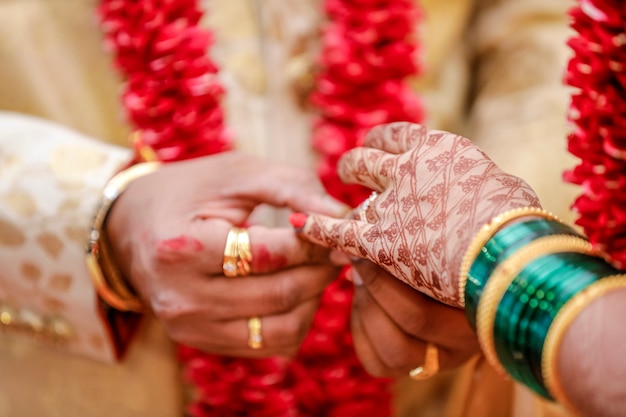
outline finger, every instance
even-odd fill
[[[389,317],[371,297],[363,287],[355,289],[353,304],[353,311],[357,311],[361,327],[372,348],[382,367],[383,376],[395,377],[405,375],[418,364],[425,354],[425,342],[407,334]]]
[[[439,347],[454,350],[469,350],[478,349],[476,338],[468,323],[462,310],[441,303],[419,292],[408,285],[400,281],[387,272],[368,261],[360,261],[353,264],[352,274],[357,273],[358,277],[355,282],[362,283],[362,287],[377,304],[381,306],[394,323],[408,335],[433,343]]]
[[[360,147],[351,150],[344,154],[339,161],[338,166],[338,173],[343,182],[350,184],[355,184],[362,185],[376,191],[381,192],[385,190],[390,182],[396,162],[396,156],[383,151],[371,148]]]
[[[261,326],[262,347],[253,350],[248,344],[250,336],[248,325],[249,317],[225,321],[214,321],[208,314],[202,322],[201,331],[198,330],[197,320],[176,324],[176,329],[169,334],[176,336],[175,340],[210,352],[232,356],[258,357],[281,356],[292,356],[296,354],[304,338],[308,332],[319,304],[319,298],[314,298],[296,306],[293,310],[276,315],[260,316]]]
[[[184,232],[171,237],[161,239],[157,241],[155,259],[163,266],[176,266],[210,275],[222,275],[223,271],[224,254],[227,236],[233,226],[226,221],[218,219],[195,219]],[[269,228],[262,226],[252,226],[247,228],[252,256],[251,265],[251,274],[258,274],[267,273],[303,264],[324,263],[330,263],[328,250],[298,237],[291,228]]]
[[[264,203],[277,207],[288,207],[295,211],[312,212],[317,212],[332,216],[341,217],[348,211],[349,207],[328,195],[316,175],[312,172],[285,165],[275,165],[258,167],[243,181],[230,185],[228,194],[235,197],[252,199],[258,204]]]
[[[250,238],[252,253],[251,274],[264,274],[277,271],[283,269],[301,265],[318,264],[331,264],[330,253],[328,249],[312,243],[301,238],[292,229],[286,228],[269,228],[262,226],[250,226],[248,230]]]
[[[371,375],[379,377],[387,376],[386,375],[388,371],[386,367],[378,356],[365,332],[359,313],[353,309],[351,316],[351,330],[355,352],[365,370]]]
[[[381,231],[378,225],[366,223],[362,221],[350,219],[337,219],[316,214],[312,214],[307,216],[306,220],[302,226],[296,228],[302,237],[312,242],[327,248],[340,251],[350,255],[371,259],[375,259],[374,252],[376,242],[380,240]]]
[[[427,137],[428,129],[424,126],[417,124],[405,122],[397,122],[375,127],[368,132],[365,139],[364,146],[374,148],[393,154],[400,154],[408,151],[414,148],[422,140]]]
[[[254,316],[265,316],[283,313],[291,310],[303,302],[319,296],[328,284],[334,280],[339,272],[339,268],[328,266],[303,266],[275,272],[271,274],[229,278],[225,277],[200,278],[205,285],[195,285],[192,294],[188,294],[193,304],[200,310],[206,311],[208,316],[222,320],[229,320]]]
[[[176,268],[178,272],[193,271],[213,275],[222,274],[225,246],[228,233],[233,226],[230,222],[220,219],[202,219],[198,218],[175,230],[167,230],[159,231],[160,235],[156,235],[153,242],[146,242],[146,246],[153,248],[153,252],[148,251],[147,256],[151,257],[158,269]]]

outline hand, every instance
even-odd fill
[[[244,224],[255,207],[262,203],[299,210],[313,210],[339,216],[346,208],[327,196],[314,175],[282,165],[266,162],[234,151],[224,154],[164,165],[158,171],[133,182],[114,204],[107,222],[107,228],[114,253],[123,273],[146,304],[163,323],[173,340],[217,354],[254,357],[294,354],[307,331],[317,307],[320,295],[328,283],[336,277],[337,269],[328,262],[328,251],[299,239],[292,230],[252,226],[248,228],[253,256],[250,276],[229,278],[223,276],[222,266],[226,237],[232,227]],[[247,318],[261,316],[264,347],[254,351],[247,346],[248,337]]]
[[[423,126],[407,123],[394,123],[372,129],[365,141],[365,147],[353,149],[345,154],[339,162],[339,174],[344,182],[364,185],[380,193],[369,205],[363,214],[367,219],[337,219],[318,214],[311,214],[302,228],[302,236],[321,245],[372,260],[397,278],[426,294],[453,306],[461,306],[458,291],[458,276],[462,257],[478,229],[496,215],[516,207],[538,206],[539,202],[533,190],[522,180],[501,170],[481,151],[466,138],[442,131],[429,131]]]
[[[351,273],[355,288],[352,312],[352,330],[355,348],[360,360],[368,372],[376,376],[392,377],[405,376],[414,368],[423,364],[427,342],[438,348],[440,369],[444,370],[458,366],[480,351],[477,339],[469,325],[462,310],[445,305],[422,294],[396,279],[384,270],[367,260],[362,260],[354,263]]]

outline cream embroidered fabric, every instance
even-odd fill
[[[66,333],[56,335],[58,344],[73,352],[97,358],[113,359],[113,354],[94,304],[95,294],[83,263],[85,241],[100,191],[106,180],[128,160],[129,150],[94,141],[65,128],[37,119],[13,113],[0,112],[0,202],[0,284],[0,298],[6,305],[4,313],[8,332],[24,314],[32,316],[26,330],[46,337],[45,320],[65,321]],[[11,305],[17,310],[11,314]]]

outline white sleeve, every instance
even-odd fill
[[[104,185],[130,158],[130,150],[108,145],[58,125],[36,118],[14,113],[0,112],[0,328],[5,337],[29,337],[53,344],[67,351],[106,361],[115,360],[115,353],[109,325],[99,311],[96,294],[85,265],[85,248],[89,227]]]

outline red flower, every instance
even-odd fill
[[[419,122],[423,117],[422,105],[406,84],[406,79],[419,71],[415,58],[417,49],[411,30],[420,14],[410,0],[326,0],[325,5],[330,21],[324,32],[317,86],[311,97],[311,101],[320,111],[320,121],[316,125],[313,141],[315,148],[323,153],[318,171],[323,182],[333,195],[353,205],[360,203],[368,194],[367,190],[342,185],[336,174],[335,165],[340,154],[353,147],[361,144],[368,129],[375,125],[397,121],[408,121]]]
[[[134,147],[139,161],[147,148],[160,161],[177,161],[229,150],[231,143],[224,121],[221,99],[225,93],[216,76],[218,69],[206,54],[213,37],[197,26],[202,16],[197,0],[102,0],[99,9],[106,46],[114,55],[116,66],[125,78],[122,100],[128,119],[139,134]],[[186,346],[179,346],[179,359],[183,365],[185,379],[192,385],[195,396],[187,411],[194,416],[239,416],[253,414],[260,417],[390,415],[389,381],[369,376],[360,365],[354,352],[349,322],[353,285],[343,277],[327,288],[310,331],[294,361],[276,359],[254,360],[214,356]],[[311,99],[321,112],[312,141],[322,157],[317,172],[331,194],[354,205],[363,200],[370,192],[362,187],[343,185],[337,176],[336,165],[339,156],[349,149],[362,143],[367,131],[372,125],[402,120],[419,121],[423,115],[421,103],[406,84],[406,79],[419,71],[415,62],[417,46],[411,32],[419,15],[411,0],[326,0],[325,7],[330,18],[324,33],[317,88]],[[619,143],[613,141],[610,149],[618,149]]]
[[[579,6],[574,8],[570,13],[573,18],[572,27],[579,33],[568,42],[575,53],[568,65],[566,82],[580,90],[572,97],[570,108],[570,120],[575,124],[575,129],[568,139],[568,150],[582,160],[578,165],[564,174],[565,180],[582,186],[582,193],[572,206],[579,216],[576,222],[583,228],[594,246],[606,252],[611,262],[619,268],[626,268],[626,195],[623,191],[626,184],[626,118],[626,103],[624,96],[626,85],[626,34],[624,30],[624,22],[626,18],[626,4],[619,0],[581,0]]]

